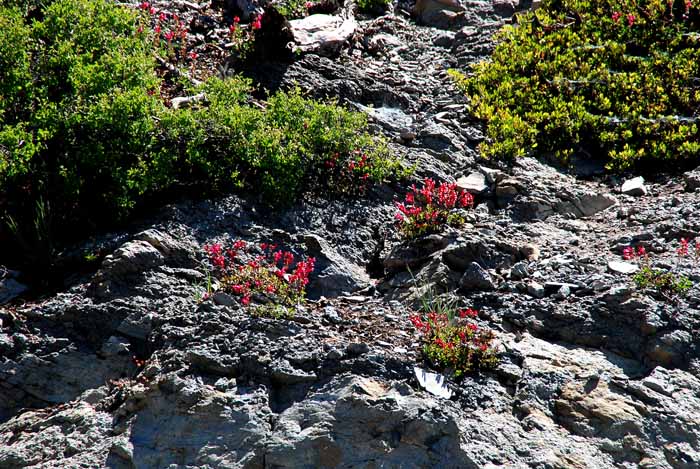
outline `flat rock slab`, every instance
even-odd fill
[[[302,19],[290,21],[293,37],[297,48],[304,52],[314,53],[328,56],[336,54],[344,43],[354,34],[357,27],[357,22],[352,18],[344,18],[337,16],[321,14],[315,14]]]
[[[608,268],[610,271],[625,274],[630,274],[638,271],[639,267],[635,264],[630,263],[621,261],[610,261],[608,264]]]
[[[465,177],[459,178],[456,183],[458,188],[464,190],[473,194],[480,194],[488,190],[488,186],[486,180],[486,176],[481,173],[474,172]]]

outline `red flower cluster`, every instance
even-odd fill
[[[422,335],[423,341],[423,353],[433,364],[441,368],[451,369],[457,377],[476,368],[485,368],[495,365],[496,361],[495,353],[492,347],[493,335],[492,331],[480,330],[476,324],[469,322],[463,322],[463,318],[474,318],[479,314],[476,310],[470,308],[456,312],[461,320],[456,318],[450,319],[447,314],[442,313],[430,312],[424,317],[417,314],[409,317],[410,321]]]
[[[289,251],[279,250],[275,244],[261,243],[258,250],[244,241],[238,239],[227,249],[223,249],[221,244],[204,245],[204,250],[215,269],[215,273],[220,279],[223,290],[240,297],[242,305],[249,305],[255,295],[262,295],[287,306],[292,306],[304,300],[305,288],[309,282],[309,276],[314,271],[315,259],[309,258],[295,262],[295,255]]]
[[[628,260],[634,259],[636,257],[646,257],[647,253],[644,246],[637,246],[636,251],[632,246],[628,246],[623,249],[623,259]]]
[[[469,208],[473,206],[473,197],[468,191],[459,191],[456,184],[443,182],[437,187],[434,179],[426,178],[423,183],[423,187],[418,189],[414,184],[405,197],[405,202],[396,204],[399,211],[396,216],[401,231],[407,238],[413,238],[425,234],[439,231],[446,225],[460,225],[464,220],[452,211],[456,208]]]

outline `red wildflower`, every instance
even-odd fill
[[[630,247],[632,246],[628,246],[623,249],[623,259],[628,260],[630,260],[634,258],[635,254],[634,248]]]
[[[617,23],[621,17],[622,15],[619,11],[615,11],[612,15],[611,17],[613,21]]]
[[[257,30],[261,28],[262,15],[259,15],[253,20],[252,25],[253,30]]]
[[[678,255],[682,257],[687,256],[688,254],[688,240],[685,238],[681,238],[680,242],[680,246],[677,250]]]
[[[475,318],[478,314],[477,310],[470,308],[468,308],[464,310],[460,310],[458,314],[461,318],[465,318],[467,317],[471,318]]]
[[[240,22],[240,18],[238,16],[234,16],[233,21],[236,24]]]
[[[243,297],[241,301],[243,305],[247,305],[246,306],[250,304],[251,298],[249,295],[247,295]]]
[[[471,323],[466,326],[473,332],[476,332],[478,330],[478,326],[475,324]]]
[[[628,26],[632,27],[635,22],[635,15],[630,13],[630,14],[627,15],[627,18]]]

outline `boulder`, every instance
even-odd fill
[[[641,176],[640,176],[627,180],[622,184],[621,189],[621,193],[632,196],[642,196],[647,194],[647,190],[644,184],[644,178]]]

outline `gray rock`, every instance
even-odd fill
[[[212,301],[218,305],[229,306],[233,306],[237,304],[237,302],[235,298],[229,294],[224,292],[217,292],[212,295]]]
[[[530,282],[527,287],[528,291],[528,293],[532,296],[536,298],[543,298],[545,295],[545,289],[543,285],[537,282]]]
[[[361,342],[354,342],[347,345],[346,350],[347,353],[353,355],[362,355],[368,353],[370,349],[367,343]]]
[[[528,266],[528,262],[522,261],[513,265],[510,272],[511,277],[518,280],[522,279],[527,278],[530,274]]]
[[[28,287],[25,285],[12,278],[5,278],[0,281],[0,305],[8,303],[22,294],[28,290]],[[0,271],[1,273],[1,266]]]
[[[465,7],[457,0],[418,0],[415,4],[413,12],[419,20],[424,24],[438,28],[447,29],[459,25],[457,18],[457,14],[465,11]]]
[[[621,192],[624,194],[634,196],[642,196],[647,194],[647,190],[644,184],[644,178],[641,176],[639,176],[634,178],[627,180],[622,184],[621,188]]]
[[[455,33],[447,31],[442,31],[433,38],[433,44],[436,46],[446,48],[451,48],[455,38]]]
[[[683,176],[684,181],[685,185],[685,190],[689,192],[693,192],[700,188],[700,169],[696,169],[690,172],[686,172]]]
[[[481,267],[478,263],[472,262],[467,268],[460,280],[460,287],[469,290],[491,290],[495,289],[495,285],[489,273]]]
[[[565,285],[564,285],[559,288],[559,290],[555,293],[554,297],[557,299],[564,299],[571,295],[571,290],[569,286]]]

